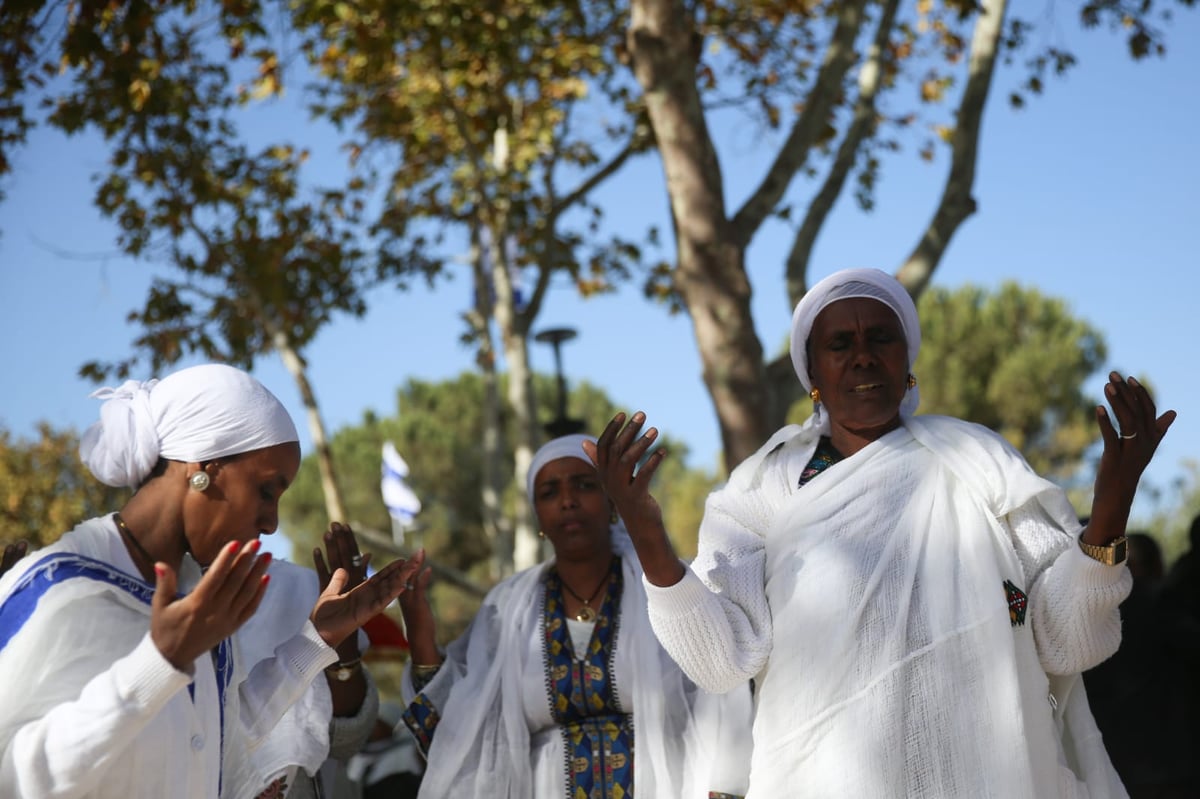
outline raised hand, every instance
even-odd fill
[[[352,633],[412,586],[412,581],[424,562],[423,553],[419,553],[410,560],[398,559],[390,563],[352,589],[348,587],[351,576],[344,567],[334,569],[309,618],[320,635],[330,646],[337,647]]]
[[[595,466],[606,493],[627,525],[631,535],[645,526],[662,526],[662,510],[648,489],[654,473],[665,457],[665,452],[660,449],[654,452],[639,470],[636,466],[657,438],[659,432],[653,426],[638,438],[646,419],[644,413],[637,411],[626,425],[624,413],[618,413],[606,427],[596,444],[584,442],[584,450]]]
[[[434,665],[442,660],[436,644],[436,622],[429,600],[429,590],[432,580],[432,567],[424,566],[417,574],[411,590],[406,590],[398,599],[404,618],[406,638],[408,638],[412,663],[422,665]],[[416,552],[413,559],[419,558],[424,562],[425,553],[423,549]]]
[[[356,539],[350,527],[333,521],[323,537],[327,555],[319,548],[314,548],[313,553],[314,566],[319,578],[319,588],[322,593],[326,590],[332,578],[333,572],[340,568],[346,572],[347,577],[342,593],[352,590],[365,581],[371,557],[371,553],[361,553]],[[339,661],[350,662],[359,656],[358,635],[348,635],[338,648]]]
[[[2,557],[0,557],[0,576],[3,576],[18,561],[24,557],[28,549],[28,543],[24,540],[19,540],[16,542],[5,545]]]
[[[351,527],[334,521],[323,536],[327,554],[319,548],[314,548],[313,555],[314,565],[319,577],[319,584],[322,592],[327,587],[335,570],[339,568],[345,569],[347,573],[346,590],[351,590],[361,584],[366,577],[372,553],[360,553],[359,547]]]
[[[584,441],[584,450],[595,466],[602,485],[624,522],[637,551],[647,578],[655,585],[672,585],[683,577],[684,571],[666,533],[661,508],[649,489],[651,479],[666,455],[661,448],[650,454],[639,469],[637,465],[657,439],[658,431],[653,426],[641,433],[646,420],[645,414],[639,410],[626,422],[625,413],[619,413],[611,420],[595,444]]]
[[[1176,416],[1172,409],[1158,416],[1154,401],[1147,390],[1133,377],[1124,378],[1114,371],[1104,389],[1106,399],[1112,408],[1112,414],[1102,405],[1097,407],[1097,418],[1103,441],[1103,448],[1094,488],[1094,498],[1091,519],[1085,538],[1089,543],[1103,545],[1123,534],[1139,480]]]
[[[177,573],[164,562],[155,563],[156,587],[151,607],[151,638],[165,658],[177,669],[190,672],[194,660],[231,635],[252,616],[260,603],[269,581],[266,571],[271,561],[270,552],[259,555],[260,541],[254,540],[244,544],[234,541],[224,546],[193,591],[184,597],[177,598]]]

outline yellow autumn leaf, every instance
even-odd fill
[[[144,106],[149,97],[151,92],[149,84],[146,80],[139,78],[132,81],[128,90],[131,108],[135,111],[140,111]]]

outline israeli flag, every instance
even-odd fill
[[[393,537],[397,544],[403,544],[405,532],[415,525],[415,517],[421,508],[421,502],[405,481],[409,473],[409,467],[390,441],[384,443],[382,453],[382,466],[381,489],[382,497],[392,519]]]

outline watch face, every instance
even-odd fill
[[[1127,550],[1128,544],[1126,538],[1122,537],[1113,547],[1113,564],[1119,564],[1125,561],[1127,557]]]

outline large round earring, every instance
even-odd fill
[[[821,399],[821,394],[818,388],[815,387],[810,390],[809,395],[811,399],[814,403],[819,403]]]
[[[913,374],[909,373],[907,380],[907,387],[910,389],[916,386],[917,382],[916,378]]]
[[[197,492],[203,492],[207,490],[211,484],[211,479],[205,471],[201,470],[192,474],[188,480],[190,489]]]

